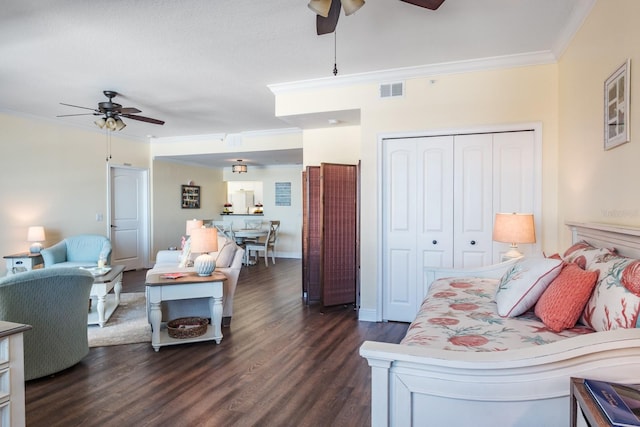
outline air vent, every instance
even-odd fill
[[[381,84],[380,87],[380,98],[400,97],[404,95],[404,82],[399,82],[395,83]]]

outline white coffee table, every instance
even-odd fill
[[[210,276],[199,276],[194,271],[185,276],[175,279],[162,278],[162,274],[152,274],[147,277],[146,286],[146,295],[149,306],[149,318],[152,328],[152,346],[156,352],[163,346],[214,340],[219,345],[223,337],[221,325],[222,325],[223,300],[223,282],[226,278],[223,273],[215,272]],[[211,323],[204,334],[198,337],[181,339],[170,337],[166,328],[162,323],[161,301],[191,299],[195,298],[209,298],[209,304]]]
[[[122,282],[124,266],[120,265],[113,265],[108,273],[95,277],[90,293],[91,297],[96,297],[97,301],[96,305],[91,304],[88,316],[88,325],[98,324],[100,327],[104,327],[105,324],[119,305],[122,288]],[[112,289],[114,292],[112,298],[109,294]]]

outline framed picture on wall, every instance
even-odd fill
[[[200,209],[200,186],[190,185],[181,185],[181,207],[184,209]]]
[[[604,149],[608,150],[629,141],[629,102],[630,90],[629,86],[630,68],[630,59],[627,59],[617,70],[606,79],[604,86]]]

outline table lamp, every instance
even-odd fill
[[[218,245],[217,232],[216,228],[204,228],[195,228],[190,230],[191,248],[191,253],[201,253],[194,261],[194,267],[199,276],[210,276],[215,268],[215,259],[208,253],[218,251]]]
[[[203,220],[200,220],[195,219],[191,220],[187,220],[186,223],[186,232],[185,234],[189,236],[191,235],[191,230],[195,229],[196,228],[202,228],[203,226]]]
[[[27,241],[32,242],[29,250],[31,254],[36,254],[40,253],[43,246],[41,242],[45,241],[45,232],[43,226],[30,226],[28,229]]]
[[[517,243],[536,243],[533,214],[505,213],[496,213],[493,234],[493,240],[499,242],[510,243],[510,249],[503,257],[503,259],[510,259],[522,257],[524,255],[518,251]]]

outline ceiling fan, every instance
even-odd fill
[[[343,8],[347,16],[351,15],[363,6],[365,2],[364,0],[310,0],[308,7],[317,14],[316,26],[318,35],[320,35],[334,32],[337,24],[341,8]],[[400,0],[423,8],[432,10],[436,10],[445,0]]]
[[[110,131],[118,130],[122,130],[126,125],[121,118],[122,117],[154,124],[163,125],[165,121],[142,116],[134,115],[141,112],[139,109],[131,107],[124,107],[120,104],[113,102],[113,98],[119,94],[114,91],[105,90],[103,93],[109,101],[99,102],[96,109],[92,108],[63,103],[59,103],[62,105],[94,111],[90,113],[59,115],[56,117],[62,117],[86,115],[104,116],[94,122],[101,128],[106,127]]]

